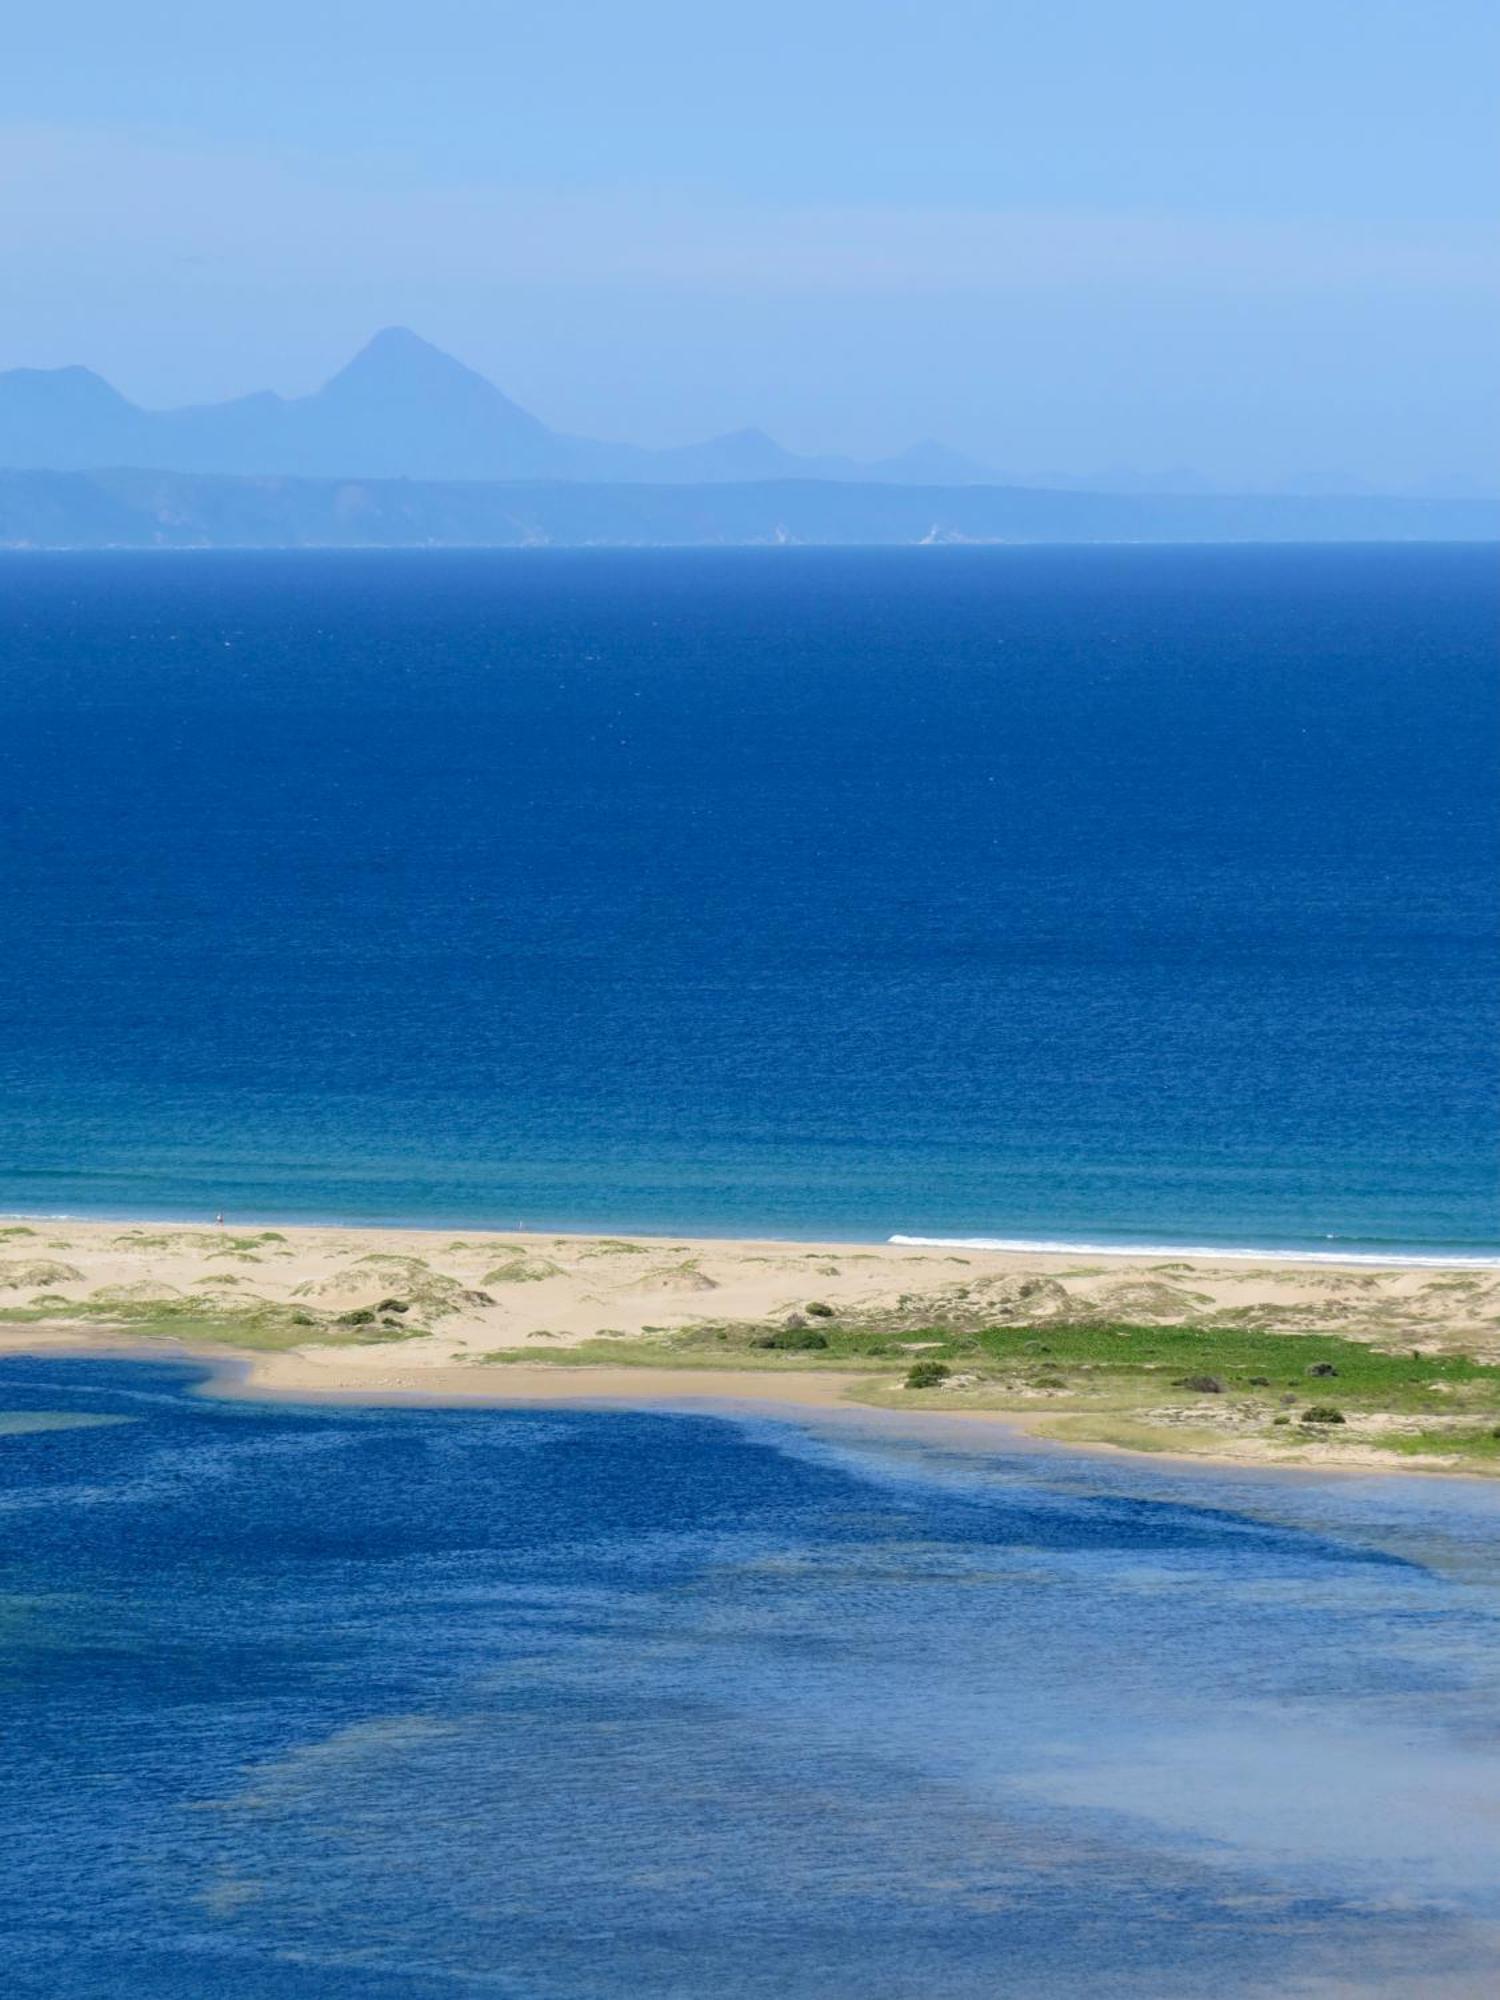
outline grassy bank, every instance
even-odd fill
[[[1023,1413],[1046,1434],[1079,1442],[1105,1442],[1140,1450],[1227,1452],[1252,1441],[1278,1456],[1363,1446],[1483,1470],[1500,1470],[1500,1369],[1465,1354],[1385,1349],[1332,1334],[1303,1335],[1237,1328],[1107,1322],[955,1330],[901,1330],[901,1336],[831,1318],[766,1330],[705,1324],[653,1338],[597,1338],[547,1355],[554,1365],[856,1371],[865,1377],[860,1399],[883,1407]],[[479,1365],[535,1364],[544,1357],[533,1346],[476,1355]]]
[[[72,1245],[38,1241],[29,1226],[5,1275],[28,1300],[0,1309],[0,1328],[261,1354],[392,1345],[413,1370],[444,1366],[496,1387],[506,1366],[799,1373],[836,1372],[855,1381],[857,1399],[884,1408],[1009,1413],[1061,1441],[1247,1457],[1392,1461],[1500,1472],[1500,1366],[1495,1362],[1493,1308],[1464,1277],[1424,1285],[1461,1300],[1469,1330],[1429,1310],[1421,1323],[1393,1324],[1396,1305],[1364,1292],[1367,1278],[1340,1280],[1354,1295],[1347,1332],[1309,1322],[1330,1305],[1309,1280],[1307,1299],[1232,1309],[1150,1272],[1115,1285],[1117,1317],[1064,1289],[1073,1272],[896,1293],[885,1301],[808,1299],[772,1319],[736,1318],[553,1335],[533,1322],[520,1345],[487,1346],[511,1311],[495,1294],[566,1286],[557,1262],[536,1252],[452,1243],[446,1253],[471,1255],[474,1275],[459,1278],[408,1252],[357,1250],[333,1271],[306,1277],[281,1233],[129,1232],[107,1246],[142,1261],[189,1246],[178,1291],[157,1275],[118,1277],[77,1296],[86,1274],[57,1256]],[[579,1264],[626,1254],[651,1259],[669,1311],[685,1289],[715,1291],[693,1258],[607,1241],[569,1247]],[[633,1301],[638,1285],[594,1302],[601,1316]],[[265,1294],[275,1268],[291,1261],[279,1299]],[[831,1278],[838,1270],[821,1251],[801,1260]],[[1466,1351],[1466,1339],[1488,1344],[1484,1357]]]

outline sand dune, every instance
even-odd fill
[[[319,1227],[216,1227],[19,1219],[0,1226],[0,1307],[17,1337],[152,1333],[211,1339],[215,1322],[259,1330],[240,1344],[306,1352],[351,1385],[390,1368],[397,1339],[402,1373],[465,1364],[494,1351],[535,1350],[538,1359],[598,1338],[651,1340],[705,1322],[743,1330],[830,1311],[842,1324],[867,1322],[891,1329],[1094,1318],[1315,1331],[1500,1357],[1500,1271],[1309,1264],[893,1246]]]

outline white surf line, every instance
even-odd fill
[[[1016,1254],[1077,1255],[1205,1261],[1372,1266],[1388,1268],[1500,1269],[1500,1254],[1445,1254],[1414,1252],[1323,1251],[1159,1244],[1101,1244],[1084,1241],[1063,1241],[970,1236],[932,1236],[893,1234],[886,1239],[890,1246],[1003,1251]]]

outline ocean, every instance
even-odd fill
[[[1300,1478],[1073,1456],[939,1418],[917,1433],[871,1413],[811,1421],[645,1411],[292,1408],[204,1398],[185,1363],[0,1358],[0,1847],[0,1981],[9,2000],[449,2000],[460,1994],[515,2000],[942,2000],[1356,1996],[1478,2000],[1500,1958],[1500,1492],[1476,1481]]]
[[[1473,1257],[1500,1249],[1500,696],[1495,555],[1485,547],[1320,547],[7,555],[0,563],[0,1106],[0,1210],[877,1238],[895,1234]]]

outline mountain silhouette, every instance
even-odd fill
[[[155,412],[135,405],[86,367],[0,372],[0,466],[21,470],[74,471],[122,467],[202,474],[437,480],[556,480],[698,484],[802,477],[884,483],[985,483],[995,476],[940,446],[922,445],[896,459],[864,465],[843,458],[801,458],[756,428],[738,431],[691,446],[657,449],[571,437],[547,427],[481,375],[404,327],[384,328],[323,386],[305,397],[287,398],[265,391],[218,403]]]

